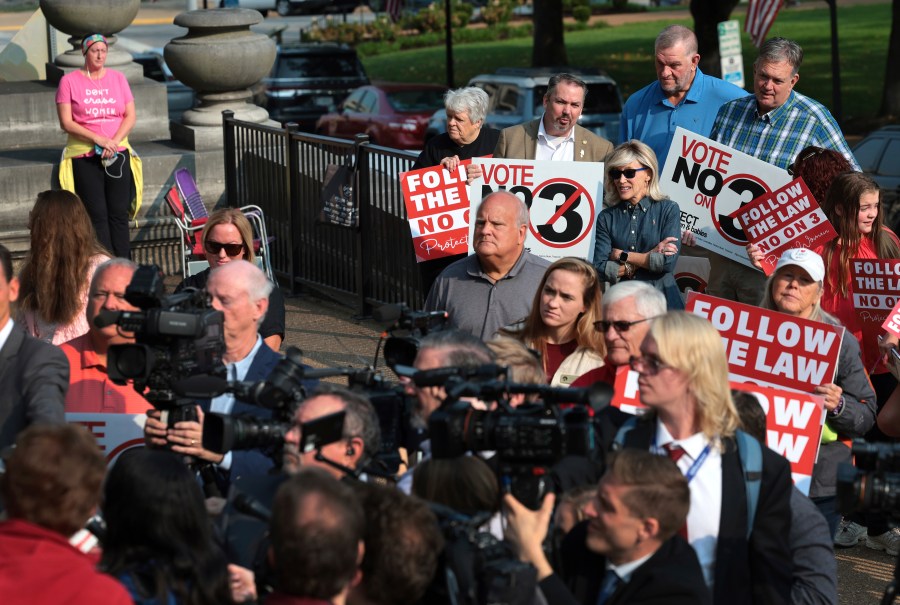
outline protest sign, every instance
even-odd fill
[[[853,305],[862,324],[879,328],[885,323],[894,308],[900,300],[900,259],[871,259],[855,258],[850,261]]]
[[[417,262],[421,262],[468,252],[469,220],[469,203],[466,166],[471,161],[466,160],[452,173],[440,166],[430,167],[399,174]]]
[[[674,270],[674,276],[679,290],[683,293],[690,291],[705,292],[708,285],[710,270],[710,263],[708,258],[693,256],[680,255],[676,263]]]
[[[749,241],[733,213],[746,204],[781,187],[791,179],[786,171],[729,147],[679,127],[676,131],[660,179],[660,188],[667,196],[678,204],[681,210],[681,229],[693,234],[699,246],[751,267],[745,248]]]
[[[732,389],[749,392],[755,396],[766,413],[766,440],[768,447],[786,458],[790,463],[794,482],[799,490],[808,496],[813,468],[817,458],[825,415],[823,398],[819,396],[733,382]]]
[[[66,422],[82,424],[92,433],[106,458],[108,464],[112,464],[121,453],[130,448],[144,446],[144,436],[143,429],[146,418],[146,414],[90,413],[66,413]]]
[[[530,222],[525,244],[531,253],[551,261],[568,256],[591,259],[593,254],[596,219],[602,207],[604,167],[602,163],[493,159],[477,160],[483,171],[483,177],[472,182],[469,192],[473,217],[480,200],[492,192],[504,190],[519,196],[530,209]],[[469,234],[469,252],[473,252],[474,223],[473,219]]]
[[[898,301],[894,308],[890,312],[882,325],[882,327],[886,332],[900,338],[900,301]]]
[[[639,388],[637,383],[638,373],[630,369],[627,364],[619,367],[616,374],[614,386],[614,393],[612,398],[610,404],[624,412],[638,415],[646,411],[647,408],[641,403],[639,395]]]
[[[810,393],[818,386],[833,382],[844,332],[843,327],[810,320],[694,292],[689,292],[685,309],[708,320],[720,332],[725,345],[731,378],[735,381],[780,387]]]
[[[802,178],[798,178],[770,194],[766,194],[743,206],[731,215],[738,219],[750,243],[756,244],[764,255],[761,262],[764,273],[768,276],[774,272],[778,259],[785,250],[796,248],[814,249],[837,237],[837,233],[832,226]]]

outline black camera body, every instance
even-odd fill
[[[389,336],[384,345],[384,355],[385,363],[393,369],[396,365],[412,366],[418,351],[421,338],[431,332],[440,331],[448,328],[449,314],[445,311],[428,312],[412,310],[405,304],[397,305],[383,305],[373,312],[374,320],[382,322],[393,322],[388,329]]]
[[[101,327],[115,323],[122,331],[135,333],[135,343],[109,346],[107,367],[110,378],[119,385],[132,380],[136,391],[140,392],[156,409],[169,410],[186,406],[185,400],[177,395],[177,385],[185,379],[197,375],[224,376],[223,354],[225,350],[223,314],[211,307],[208,297],[204,292],[191,289],[171,296],[163,296],[164,289],[162,273],[157,265],[142,265],[136,271],[126,291],[125,299],[142,310],[138,312],[119,312],[101,311],[94,323]],[[191,412],[186,411],[180,416],[189,417]]]
[[[852,452],[856,462],[855,466],[845,463],[839,466],[837,476],[837,494],[839,509],[844,514],[849,514],[855,511],[887,513],[895,518],[900,517],[900,443],[870,443],[860,440],[853,440]]]

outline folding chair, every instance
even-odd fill
[[[175,183],[183,203],[185,222],[196,222],[201,225],[205,223],[209,216],[198,189],[189,170],[185,168],[180,168],[175,171]],[[270,280],[274,281],[274,275],[271,264],[269,244],[275,239],[268,236],[263,212],[261,208],[255,205],[248,205],[239,208],[254,228],[254,252],[258,257],[260,267]],[[203,253],[201,241],[201,254]]]
[[[183,204],[177,186],[172,186],[164,197],[173,215],[174,220],[181,234],[179,247],[182,260],[183,277],[186,278],[208,266],[205,260],[201,233],[208,217],[192,219],[188,214]],[[195,260],[198,256],[202,261]]]

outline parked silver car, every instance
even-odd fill
[[[853,148],[853,152],[863,171],[874,179],[882,190],[883,224],[896,232],[900,232],[900,125],[893,125],[884,127],[869,134]]]
[[[543,114],[543,99],[550,77],[560,71],[541,68],[503,68],[492,74],[475,75],[467,85],[482,88],[490,97],[488,113],[484,123],[488,126],[501,129],[535,119]],[[583,110],[578,122],[583,127],[613,142],[618,143],[620,115],[623,103],[620,91],[615,81],[605,72],[598,70],[579,70],[570,68],[570,72],[584,80],[589,87]],[[431,117],[426,132],[426,139],[446,131],[446,115],[444,110],[440,110]]]

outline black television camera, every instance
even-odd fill
[[[225,348],[222,313],[213,309],[206,294],[192,288],[178,294],[164,297],[163,275],[157,265],[142,265],[135,272],[125,294],[126,300],[142,310],[137,312],[102,310],[94,320],[95,325],[102,328],[116,323],[121,331],[134,333],[136,343],[113,345],[109,347],[107,364],[109,377],[119,385],[131,380],[136,391],[140,393],[156,408],[165,411],[169,425],[182,420],[195,419],[194,401],[180,395],[180,385],[190,377],[198,375],[223,376],[225,370],[222,360]]]
[[[447,397],[444,404],[429,417],[429,431],[433,457],[438,458],[458,457],[468,451],[495,452],[492,461],[503,489],[511,493],[523,504],[535,510],[539,508],[545,495],[553,489],[551,468],[566,456],[592,457],[596,448],[589,407],[598,410],[609,403],[611,392],[604,384],[589,389],[559,388],[536,384],[517,384],[497,377],[506,375],[506,369],[490,364],[476,369],[448,368],[416,373],[413,378],[417,385],[424,387],[443,379]],[[508,401],[509,396],[518,393],[538,395],[539,401],[512,408]],[[493,411],[475,409],[460,397],[474,397],[482,401],[497,403]],[[472,378],[492,374],[494,378],[481,381]],[[575,404],[565,410],[559,404]]]
[[[398,365],[412,366],[416,356],[421,339],[429,333],[446,329],[449,317],[446,311],[439,311],[431,312],[411,310],[405,303],[383,305],[373,311],[373,318],[379,322],[392,322],[387,331],[389,335],[384,344],[383,354],[386,364],[393,369]],[[374,366],[377,367],[378,349],[376,349]]]
[[[837,493],[839,508],[844,515],[857,511],[864,512],[881,512],[900,518],[900,443],[870,443],[860,440],[853,440],[852,453],[856,462],[855,466],[845,463],[839,466],[837,476]]]

